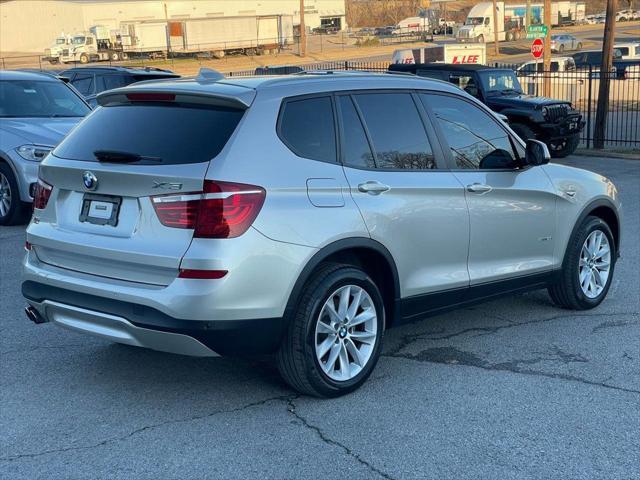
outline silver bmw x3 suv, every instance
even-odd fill
[[[208,74],[197,78],[134,85],[99,95],[99,106],[41,164],[33,218],[28,228],[22,292],[30,305],[26,312],[35,323],[48,321],[117,342],[199,357],[233,353],[275,353],[282,376],[295,389],[315,396],[337,396],[358,388],[371,373],[380,355],[384,331],[390,326],[477,301],[531,289],[548,288],[554,302],[563,308],[586,309],[597,306],[609,291],[620,242],[620,204],[615,186],[604,176],[551,163],[545,145],[532,140],[525,144],[499,119],[475,99],[450,84],[407,75],[320,72],[282,77],[212,79]]]

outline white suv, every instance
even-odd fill
[[[276,353],[281,373],[293,388],[315,396],[335,396],[354,390],[366,380],[379,358],[385,328],[450,308],[529,289],[548,288],[558,306],[577,309],[593,308],[603,300],[610,286],[620,241],[620,207],[616,188],[608,179],[587,171],[549,164],[547,147],[533,139],[525,144],[487,108],[452,84],[406,75],[328,72],[277,77],[212,79],[207,75],[195,79],[139,84],[99,95],[99,107],[42,162],[33,218],[28,230],[22,292],[30,304],[27,313],[36,322],[47,321],[114,341],[171,352],[203,356],[231,353]]]

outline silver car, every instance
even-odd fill
[[[573,50],[582,50],[582,42],[572,35],[566,34],[551,35],[551,51],[555,53],[562,53],[566,51]]]
[[[8,225],[26,221],[31,212],[31,203],[36,182],[39,163],[90,110],[89,106],[75,91],[61,80],[50,75],[30,72],[0,71],[0,225]]]
[[[386,328],[451,308],[530,289],[548,288],[554,302],[563,308],[590,309],[602,302],[610,286],[620,243],[620,205],[616,187],[606,178],[588,171],[551,164],[546,146],[534,140],[523,143],[499,118],[476,100],[451,84],[407,75],[320,72],[279,77],[212,79],[208,74],[194,79],[133,85],[99,95],[99,106],[42,162],[33,218],[28,228],[22,292],[29,304],[27,315],[37,323],[47,321],[116,342],[200,357],[232,353],[275,353],[282,376],[294,389],[315,396],[337,396],[358,388],[371,373],[379,357]]]

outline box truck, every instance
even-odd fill
[[[465,64],[486,64],[487,59],[486,54],[486,44],[443,44],[441,45],[432,45],[418,48],[408,49],[401,49],[394,51],[392,58],[392,64],[413,64],[436,63]]]

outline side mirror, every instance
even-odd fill
[[[540,141],[532,139],[526,140],[525,164],[533,166],[543,165],[549,163],[551,156],[549,151],[547,145]]]

